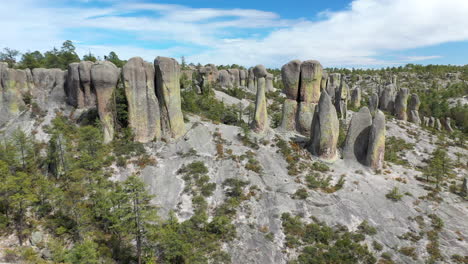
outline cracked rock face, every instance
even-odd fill
[[[226,88],[231,88],[232,86],[230,74],[226,71],[228,70],[220,70],[219,73],[218,78],[218,82],[221,87]]]
[[[23,100],[23,92],[29,90],[28,80],[26,71],[12,69],[8,68],[8,64],[0,61],[0,127],[11,119],[18,116],[21,112],[25,110],[26,106]]]
[[[335,95],[337,90],[339,89],[341,82],[341,74],[339,73],[331,73],[333,74],[329,74],[327,82],[326,90],[329,95],[332,99],[332,102],[335,98]]]
[[[394,106],[396,89],[395,85],[391,84],[388,84],[383,90],[379,99],[379,109],[393,113],[394,109]]]
[[[180,67],[177,61],[173,58],[161,57],[157,57],[154,62],[156,77],[156,93],[160,105],[161,113],[161,123],[162,137],[169,139],[177,139],[184,135],[186,131],[181,108],[180,83]]]
[[[238,69],[229,69],[227,70],[231,77],[232,83],[234,87],[239,87],[240,85],[240,74]]]
[[[300,78],[299,95],[299,99],[301,102],[314,103],[318,103],[320,96],[320,90],[322,77],[322,73],[323,69],[321,64],[315,60],[304,61],[301,65],[300,70]]]
[[[297,60],[294,60],[282,66],[281,70],[282,80],[284,85],[284,89],[283,91],[286,95],[288,99],[294,100],[298,101],[299,82],[301,66],[301,61]]]
[[[408,107],[408,121],[409,121],[416,124],[421,124],[421,120],[419,116],[419,108],[421,103],[418,95],[416,94],[412,94],[410,100],[409,98]]]
[[[324,160],[333,161],[337,158],[337,146],[339,131],[339,122],[335,108],[328,94],[325,92],[322,94],[313,118],[309,148],[312,154],[317,156]]]
[[[357,161],[365,165],[366,161],[369,141],[370,131],[372,124],[372,117],[370,112],[367,107],[362,107],[360,111],[354,114],[351,120],[349,128],[347,134],[343,151],[343,158],[346,160]]]
[[[99,115],[103,128],[104,142],[108,143],[113,140],[115,128],[115,112],[114,97],[117,84],[119,80],[120,70],[113,63],[106,61],[94,63],[91,69],[91,79],[94,89],[95,87],[97,98],[97,106]]]
[[[369,99],[369,111],[371,112],[372,116],[378,108],[379,102],[379,98],[377,93],[372,93],[372,94]]]
[[[94,62],[86,61],[81,61],[83,62],[69,64],[67,74],[67,83],[65,91],[67,98],[67,102],[71,105],[78,109],[94,107],[96,106],[96,96],[95,92],[92,88],[91,83],[91,68]]]
[[[352,90],[350,103],[352,107],[356,108],[356,109],[360,108],[361,104],[361,89],[358,87],[356,87],[356,88]]]
[[[125,88],[125,92],[128,104],[128,113],[129,125],[133,132],[134,132],[135,140],[139,142],[144,143],[159,139],[161,138],[161,119],[158,99],[157,99],[155,91],[154,79],[155,75],[154,71],[154,67],[151,63],[145,62],[141,57],[133,57],[124,66],[122,70],[123,83]]]
[[[341,82],[339,89],[336,91],[335,96],[335,106],[340,119],[345,120],[346,120],[347,116],[347,106],[348,102],[349,88],[344,79],[342,79]]]

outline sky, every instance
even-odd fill
[[[420,64],[444,64],[461,65],[468,64],[468,0],[283,0],[279,1],[253,0],[168,0],[164,1],[132,0],[0,0],[0,49],[7,47],[24,52],[38,50],[43,52],[59,46],[66,40],[72,40],[80,56],[89,53],[102,57],[112,51],[116,52],[121,59],[128,59],[137,55],[151,62],[157,56],[173,57],[179,60],[183,55],[186,61],[195,63],[236,64],[248,67],[260,64],[270,67],[279,67],[293,59],[307,60],[312,59],[319,60],[324,67],[367,68],[392,67],[409,63]]]

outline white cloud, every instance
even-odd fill
[[[327,10],[318,13],[319,21],[311,21],[299,18],[295,20],[282,19],[278,14],[259,10],[239,9],[190,8],[185,6],[168,4],[128,3],[121,4],[111,1],[108,8],[66,8],[48,7],[46,0],[17,0],[3,3],[0,7],[2,33],[0,37],[0,47],[7,46],[22,50],[46,50],[54,46],[60,46],[64,39],[69,38],[75,39],[80,54],[90,51],[102,56],[112,50],[116,51],[122,58],[141,56],[149,60],[157,55],[174,56],[186,55],[188,61],[205,63],[228,64],[234,63],[249,66],[257,64],[264,64],[268,66],[280,66],[292,59],[318,59],[326,66],[361,65],[365,66],[422,61],[441,57],[433,54],[401,57],[389,60],[380,59],[383,55],[397,51],[402,51],[444,43],[468,40],[468,0],[354,0],[344,11],[334,12]],[[106,42],[109,32],[127,32],[135,36],[131,43],[136,39],[146,43],[144,48],[126,43],[118,43]],[[86,33],[72,36],[66,33],[74,28]],[[170,48],[159,48],[161,42],[176,43]],[[89,39],[94,38],[105,45],[90,45]],[[142,16],[131,15],[141,11],[149,12],[154,15]],[[148,42],[154,43],[154,48],[148,48]]]

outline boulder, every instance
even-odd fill
[[[369,140],[370,129],[372,125],[372,115],[367,107],[363,107],[358,112],[353,114],[347,134],[343,151],[343,159],[357,161],[363,164],[366,164],[367,155]]]
[[[337,73],[331,73],[333,74],[329,74],[327,82],[326,90],[332,99],[332,101],[334,101],[336,92],[339,88],[341,83],[341,74]]]
[[[215,84],[218,79],[219,75],[219,72],[217,68],[214,64],[208,64],[205,66],[200,68],[199,70],[199,74],[200,80],[198,80],[198,82],[201,88],[202,93],[206,93],[209,92],[210,87],[211,87]]]
[[[167,139],[177,139],[184,135],[186,131],[181,108],[180,83],[180,67],[177,61],[172,58],[162,57],[158,56],[154,61],[154,65],[156,77],[156,94],[160,105],[161,113],[161,126],[162,136]]]
[[[219,73],[218,78],[218,82],[221,87],[226,88],[231,88],[232,86],[230,75],[227,70],[220,70]]]
[[[429,124],[430,118],[428,117],[423,117],[423,125],[427,127],[429,126]]]
[[[373,116],[375,112],[378,108],[379,102],[379,97],[377,93],[372,93],[372,94],[369,98],[369,111],[370,111]]]
[[[374,169],[381,169],[383,166],[385,150],[385,136],[386,132],[385,123],[385,116],[383,112],[378,109],[373,119],[372,125],[370,130],[368,148],[366,160],[366,165]]]
[[[257,89],[255,107],[254,119],[253,120],[251,126],[254,131],[258,133],[262,133],[266,131],[268,124],[267,105],[265,91],[266,87],[265,78],[267,74],[265,67],[262,65],[257,65],[253,71],[255,75],[257,82]]]
[[[382,91],[379,100],[379,109],[383,111],[387,111],[391,113],[393,113],[394,109],[394,105],[396,88],[393,84],[388,84]]]
[[[313,60],[304,61],[301,65],[300,69],[300,78],[299,97],[299,101],[302,102],[314,103],[318,103],[320,96],[321,91],[320,90],[322,77],[322,73],[323,69],[321,64],[317,61]]]
[[[297,60],[293,60],[282,66],[281,71],[282,81],[284,85],[284,89],[283,91],[286,95],[288,99],[295,100],[297,101],[298,97],[299,87],[299,82],[301,67],[301,61]]]
[[[232,83],[234,87],[239,87],[240,85],[240,77],[239,70],[237,69],[228,69],[228,71],[231,76]]]
[[[442,127],[441,123],[439,118],[436,118],[435,121],[435,128],[439,131],[441,131]]]
[[[274,78],[273,74],[267,73],[266,78],[265,76],[266,86],[266,92],[272,92],[274,91],[273,82],[273,76]]]
[[[92,90],[91,85],[91,68],[93,64],[93,62],[89,61],[83,61],[79,63],[79,77],[81,89],[83,91],[84,99],[84,107],[88,108],[97,106],[96,105],[96,96],[94,91]]]
[[[328,77],[328,73],[324,70],[323,69],[321,84],[321,91],[326,90],[327,86]]]
[[[408,121],[419,125],[421,122],[419,115],[419,111],[420,103],[421,103],[418,95],[416,94],[412,94],[409,100],[408,105],[408,110],[409,108],[408,115]]]
[[[285,100],[283,104],[281,128],[284,130],[291,131],[296,129],[296,117],[298,104],[296,100],[286,99]]]
[[[341,82],[339,89],[336,91],[335,96],[335,106],[340,119],[345,120],[346,120],[347,116],[347,106],[349,90],[348,86],[345,81],[346,80],[342,79]]]
[[[91,70],[91,82],[96,92],[98,113],[102,124],[104,137],[104,142],[108,143],[113,140],[115,128],[115,108],[114,97],[116,88],[120,75],[120,70],[112,63],[108,61],[101,61],[92,65]]]
[[[429,119],[428,126],[434,128],[436,122],[434,117],[429,117]]]
[[[298,132],[304,135],[309,136],[310,136],[310,133],[312,121],[314,116],[314,112],[317,104],[305,102],[299,102],[298,107],[296,122],[296,128]]]
[[[356,87],[356,88],[352,90],[351,95],[351,101],[350,99],[351,106],[357,109],[360,108],[361,104],[361,89],[358,87]]]
[[[57,108],[61,107],[67,101],[66,90],[66,81],[68,77],[68,72],[60,69],[52,69],[36,68],[32,70],[32,77],[34,89],[31,89],[31,95],[34,101],[39,107],[40,109],[45,110]]]
[[[246,87],[247,73],[245,70],[240,70],[239,74],[240,78],[240,86]]]
[[[128,116],[129,126],[132,130],[136,141],[143,143],[149,142],[161,138],[161,119],[158,99],[156,97],[154,81],[155,74],[154,67],[151,63],[145,62],[141,57],[133,57],[122,67],[122,74],[128,106]]]
[[[81,88],[79,70],[79,63],[72,63],[68,65],[67,78],[66,84],[67,83],[66,89],[67,103],[74,107],[79,109],[84,108],[85,105],[84,100],[84,93],[82,89]]]
[[[308,145],[308,149],[312,154],[317,156],[324,160],[331,161],[335,160],[337,157],[337,145],[339,133],[339,122],[335,108],[332,103],[330,96],[324,91],[321,95],[317,108],[315,111],[312,124],[310,141]]]
[[[408,88],[401,88],[398,92],[395,100],[394,107],[394,115],[395,115],[397,119],[406,121],[408,119],[407,114],[407,104],[408,100],[409,92]]]

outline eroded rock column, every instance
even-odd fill
[[[406,121],[408,119],[407,114],[407,104],[409,93],[409,92],[408,88],[401,88],[398,92],[395,100],[394,109],[394,114],[397,119]]]
[[[254,119],[253,120],[251,126],[254,131],[258,133],[262,133],[267,130],[268,124],[268,120],[266,100],[265,89],[266,91],[266,81],[265,79],[267,75],[267,71],[263,65],[257,65],[253,70],[255,77],[257,81],[257,89],[255,109]]]
[[[381,169],[383,166],[385,150],[385,138],[386,134],[385,121],[385,116],[383,112],[378,109],[374,117],[370,131],[367,156],[366,159],[366,165],[374,169]]]
[[[343,158],[347,160],[353,160],[365,164],[367,157],[368,147],[369,141],[370,131],[372,124],[372,117],[370,112],[367,107],[363,107],[358,112],[353,114],[347,134],[343,151]]]
[[[409,111],[408,120],[409,121],[416,124],[421,124],[421,120],[419,116],[419,108],[421,103],[418,95],[416,94],[412,94],[408,104]]]

